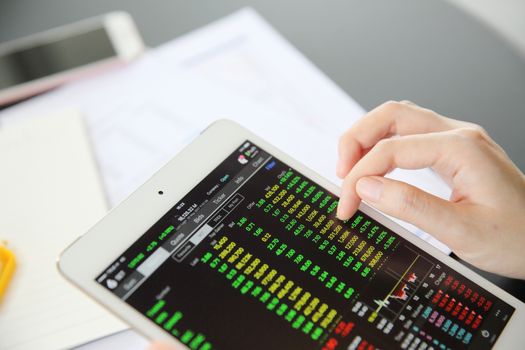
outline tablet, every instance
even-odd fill
[[[338,188],[232,121],[217,121],[145,184],[63,252],[58,265],[64,276],[97,301],[149,338],[167,341],[197,350],[222,349],[236,350],[247,349],[464,349],[517,348],[524,342],[524,304],[364,204],[351,219],[343,222],[335,218]],[[298,143],[316,141],[303,139],[289,130]]]

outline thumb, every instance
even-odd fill
[[[456,216],[454,204],[448,201],[432,195],[406,183],[378,176],[361,177],[356,184],[356,191],[360,198],[365,201],[371,206],[387,214],[410,223],[431,234],[446,245],[450,238],[442,228],[453,221]]]

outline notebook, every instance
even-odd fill
[[[103,216],[107,209],[106,201],[81,115],[74,111],[65,111],[50,116],[30,118],[0,129],[0,239],[8,241],[8,246],[16,255],[17,267],[0,305],[0,348],[5,350],[34,349],[44,350],[68,348],[126,328],[123,324],[64,280],[56,269],[56,257],[65,247]]]

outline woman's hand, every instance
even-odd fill
[[[419,107],[409,102],[387,102],[370,112],[347,131],[340,139],[337,175],[344,179],[337,214],[340,219],[348,219],[357,209],[361,199],[378,210],[411,223],[429,233],[447,245],[462,259],[482,269],[507,276],[525,279],[525,176],[511,161],[500,146],[496,144],[480,126],[444,117],[430,110]],[[436,197],[408,184],[382,177],[395,168],[416,169],[430,167],[448,183],[452,190],[450,201]]]

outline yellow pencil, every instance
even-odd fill
[[[6,290],[15,268],[15,256],[11,251],[7,249],[6,244],[0,241],[0,299]]]

